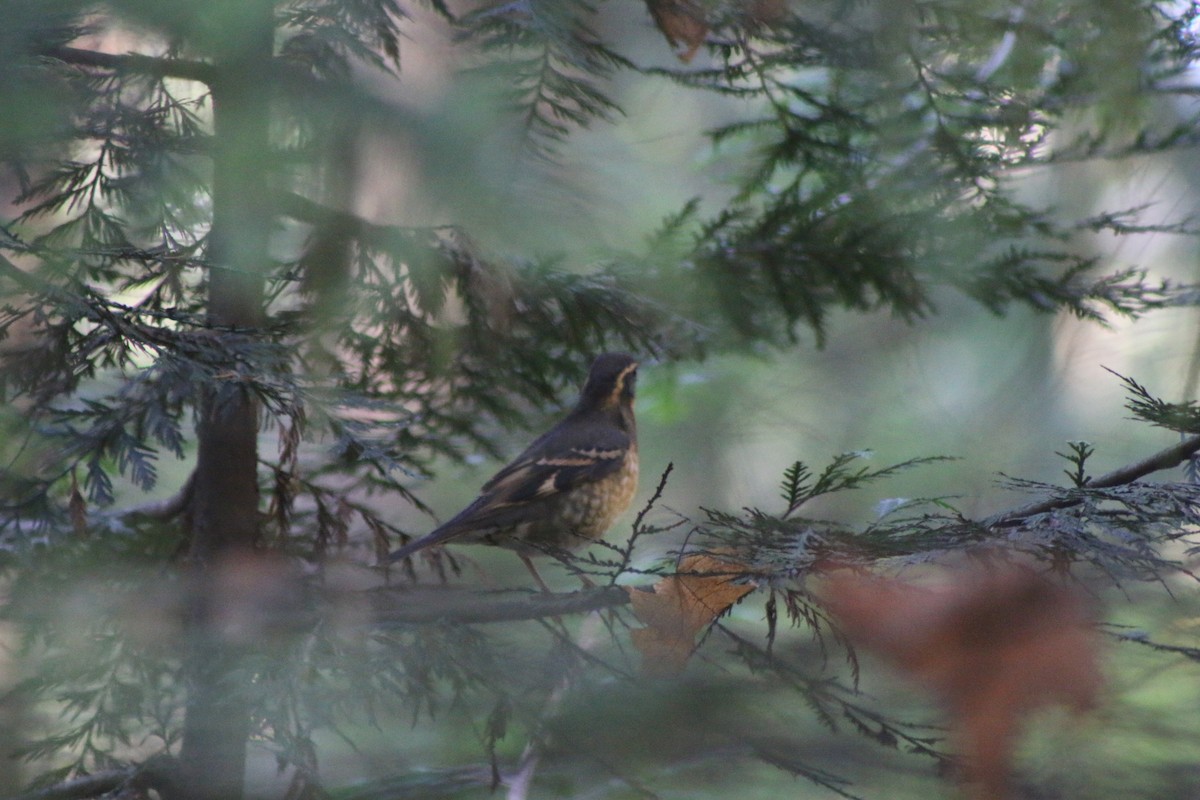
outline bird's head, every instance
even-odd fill
[[[634,398],[638,363],[631,355],[623,353],[604,353],[596,358],[592,365],[580,399],[580,408],[593,409],[613,409],[631,406]]]

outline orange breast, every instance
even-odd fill
[[[577,487],[548,503],[547,512],[542,519],[522,525],[507,542],[499,538],[493,540],[498,544],[532,552],[539,548],[562,549],[576,549],[601,538],[621,514],[627,510],[637,490],[638,478],[638,452],[633,446],[627,454],[621,469],[603,480]],[[522,547],[523,543],[534,547]]]
[[[611,490],[613,494],[611,506],[602,526],[594,538],[599,538],[617,518],[628,509],[637,491],[639,474],[639,462],[636,444],[634,444],[627,453],[624,467],[612,478],[614,485]]]

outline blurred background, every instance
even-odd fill
[[[1046,314],[1015,306],[993,315],[954,290],[934,288],[934,314],[910,324],[886,312],[833,311],[823,346],[801,327],[796,347],[717,356],[700,363],[647,363],[641,373],[637,410],[643,442],[643,496],[669,461],[676,464],[666,501],[686,513],[698,507],[772,506],[782,470],[797,459],[819,464],[839,453],[869,449],[880,466],[917,456],[950,455],[961,460],[900,475],[884,485],[831,498],[830,516],[853,524],[871,520],[881,499],[936,494],[956,497],[963,513],[981,517],[1014,503],[997,482],[1000,473],[1056,483],[1065,464],[1054,452],[1073,439],[1098,445],[1092,468],[1101,473],[1173,443],[1176,435],[1131,422],[1121,381],[1107,370],[1131,376],[1169,400],[1187,399],[1200,329],[1190,308],[1163,309],[1136,320],[1112,314],[1102,325],[1065,312]],[[476,236],[519,253],[566,252],[570,262],[596,263],[651,236],[664,219],[695,197],[707,213],[718,212],[734,193],[753,146],[735,142],[714,147],[706,132],[746,114],[751,102],[689,90],[668,80],[618,73],[612,84],[624,114],[571,136],[553,168],[507,158],[502,148],[477,150],[470,181],[496,181],[464,204],[481,215]],[[1147,207],[1143,225],[1166,225],[1194,215],[1195,188],[1189,151],[1027,170],[1011,176],[1018,198],[1068,219],[1089,218],[1113,208]],[[1074,245],[1103,265],[1098,272],[1144,266],[1153,279],[1192,284],[1197,251],[1194,237],[1153,233],[1090,235]],[[382,221],[412,220],[437,205],[418,186],[440,195],[442,175],[396,173],[397,162],[367,150],[358,202],[363,212]],[[398,99],[437,113],[455,102],[454,59],[444,42],[415,39],[404,55],[406,80]],[[602,5],[597,28],[642,65],[672,67],[674,58],[649,16],[637,18]],[[491,462],[456,468],[463,479],[430,485],[431,503],[446,513],[463,506],[499,463]],[[519,202],[486,211],[472,208],[472,200],[519,196]],[[1194,107],[1155,109],[1186,120]],[[700,54],[694,70],[717,67],[717,59]],[[496,137],[498,124],[478,121],[476,131]],[[515,453],[528,437],[515,433],[506,452]]]
[[[1063,484],[1067,441],[1092,442],[1091,473],[1103,473],[1175,444],[1179,434],[1132,420],[1119,372],[1171,402],[1194,400],[1200,365],[1200,318],[1185,302],[1135,318],[1113,313],[1102,322],[1015,303],[996,314],[957,289],[934,286],[926,315],[908,320],[888,309],[830,310],[822,336],[799,324],[793,345],[710,346],[703,355],[643,352],[637,403],[642,481],[633,509],[643,508],[669,463],[674,467],[650,522],[702,518],[702,509],[784,511],[778,488],[784,470],[798,459],[818,468],[840,453],[869,450],[868,465],[880,467],[915,457],[954,456],[859,489],[819,498],[804,514],[854,528],[871,523],[897,498],[943,498],[967,517],[978,519],[1029,501],[1003,484],[1002,476]],[[752,138],[713,142],[707,132],[761,111],[763,100],[695,90],[654,71],[721,69],[721,44],[700,48],[685,68],[642,3],[602,3],[589,23],[596,34],[644,71],[617,70],[604,85],[619,113],[595,120],[554,144],[553,159],[529,148],[527,126],[501,102],[506,77],[468,48],[436,9],[414,3],[401,23],[398,76],[356,65],[354,82],[410,126],[386,130],[378,115],[343,121],[354,131],[338,155],[336,180],[314,171],[309,188],[379,227],[460,226],[478,249],[521,264],[551,258],[564,272],[586,275],[609,263],[633,263],[666,219],[695,198],[701,219],[713,218],[737,198],[760,145]],[[844,791],[859,797],[954,797],[958,791],[925,760],[881,747],[840,724],[835,732],[781,693],[731,690],[717,658],[697,665],[690,692],[664,698],[622,685],[566,703],[557,742],[596,736],[589,746],[622,765],[623,782],[574,755],[570,745],[546,764],[533,797],[836,797],[836,793],[734,752],[727,762],[679,730],[726,724],[730,716],[801,751],[804,760],[852,781]],[[1049,711],[1033,719],[1017,758],[1019,797],[1200,797],[1196,663],[1127,643],[1112,642],[1103,662],[1109,682],[1100,708],[1080,718]],[[1117,208],[1144,207],[1139,224],[1166,227],[1195,216],[1200,194],[1193,146],[1121,158],[1018,167],[1007,179],[1014,197],[1063,219],[1087,219]],[[353,798],[347,787],[397,772],[477,763],[487,735],[478,704],[450,702],[433,718],[403,706],[314,733],[324,785]],[[574,402],[577,383],[560,380],[555,402],[518,401],[520,426],[481,411],[479,421],[491,449],[464,435],[402,481],[433,515],[400,496],[374,495],[371,507],[397,529],[420,535],[467,504],[483,482]],[[1197,240],[1165,229],[1114,235],[1111,231],[1082,234],[1067,245],[1103,273],[1138,266],[1154,281],[1197,282]],[[1200,624],[1193,582],[1171,577],[1163,587],[1126,586],[1097,597],[1104,619],[1185,647],[1200,646]],[[73,46],[113,54],[172,49],[142,14],[156,4],[125,2]],[[862,688],[868,702],[917,723],[938,721],[935,704],[872,656],[863,655]],[[52,730],[71,701],[67,693],[38,703],[0,706],[5,754],[24,732]],[[196,457],[190,443],[182,460],[164,452],[157,462],[158,482],[148,493],[117,476],[115,507],[170,498],[186,480]],[[522,582],[522,565],[509,552],[464,547],[462,581]],[[277,771],[277,742],[252,742],[249,794],[273,797],[287,790],[295,770]],[[85,580],[66,593],[47,592],[49,624],[87,632],[94,609]],[[0,687],[41,677],[38,657],[20,651],[21,623],[10,614],[0,658]],[[338,566],[351,582],[374,560],[370,526],[353,522]],[[71,761],[49,751],[42,758],[0,761],[0,793],[13,794],[40,770]],[[271,252],[282,263],[304,248],[310,228],[286,221],[272,231]],[[1136,110],[1166,127],[1192,118],[1196,105],[1152,98]],[[835,662],[802,630],[787,630],[775,646],[792,648],[818,671]],[[635,568],[653,569],[678,545],[686,527],[639,548]],[[0,177],[5,223],[15,217],[24,176],[13,169]],[[117,735],[116,756],[139,758],[161,746],[159,738]],[[761,629],[762,601],[735,607],[728,624],[739,631]],[[674,743],[671,758],[638,763],[644,741]],[[323,458],[331,442],[318,436],[301,444],[301,462]],[[264,424],[258,443],[264,454],[281,450],[281,431]],[[423,796],[488,796],[486,785],[453,792],[440,782]],[[598,716],[629,736],[611,742],[594,730]],[[501,757],[517,759],[525,741],[512,735],[498,747]],[[572,589],[574,580],[552,565],[544,573],[555,588]],[[500,654],[532,647],[520,630],[512,630]],[[631,511],[608,537],[617,542],[629,531]],[[379,796],[422,796],[419,784]],[[715,308],[694,323],[720,328]],[[136,304],[139,286],[114,296]],[[1087,13],[1085,3],[1065,6],[1064,14]],[[501,662],[519,668],[529,653]],[[493,374],[497,394],[512,390]],[[115,378],[101,373],[92,388]]]
[[[796,459],[820,465],[836,454],[868,449],[873,467],[919,456],[948,455],[959,459],[904,472],[888,481],[818,500],[807,514],[857,526],[877,519],[882,503],[895,498],[945,497],[966,515],[977,518],[1020,505],[1030,499],[1003,486],[1002,475],[1059,483],[1068,464],[1058,455],[1070,440],[1095,444],[1094,475],[1116,468],[1176,443],[1179,435],[1132,420],[1118,374],[1131,376],[1173,402],[1194,399],[1200,323],[1192,307],[1154,311],[1137,320],[1114,315],[1104,325],[1064,312],[1049,314],[1018,307],[993,315],[955,291],[936,294],[934,315],[910,324],[886,312],[831,314],[824,347],[803,333],[796,348],[713,357],[701,363],[647,364],[641,372],[637,407],[643,476],[638,509],[669,462],[675,465],[661,505],[694,518],[699,507],[780,509],[778,485],[782,471]],[[636,77],[617,83],[623,116],[573,137],[564,148],[561,171],[520,193],[523,212],[545,197],[544,214],[556,214],[551,247],[593,258],[649,235],[649,227],[694,196],[715,210],[728,198],[745,154],[736,147],[712,147],[704,131],[744,112],[739,102]],[[1185,797],[1200,793],[1200,767],[1194,755],[1200,732],[1190,711],[1200,698],[1195,666],[1125,644],[1106,649],[1105,671],[1110,681],[1101,709],[1081,718],[1046,712],[1034,718],[1018,758],[1025,797]],[[1086,218],[1112,207],[1146,206],[1149,225],[1193,217],[1199,196],[1194,153],[1189,149],[1139,158],[1053,166],[1018,176],[1019,196],[1071,218]],[[805,755],[855,782],[847,790],[860,797],[953,797],[955,789],[931,781],[927,765],[847,741],[847,730],[834,736],[810,717],[771,714],[772,722],[792,735],[806,730]],[[1197,281],[1197,241],[1191,237],[1149,232],[1122,236],[1095,234],[1079,245],[1109,269],[1139,265],[1156,278],[1187,284]],[[1165,593],[1137,590],[1104,603],[1106,619],[1192,646],[1200,642],[1194,588],[1186,579]],[[769,766],[686,770],[670,796],[831,797]],[[500,462],[447,466],[422,496],[445,517],[464,505]],[[928,699],[868,656],[863,688],[884,706],[929,721]],[[670,63],[670,56],[650,21],[606,17],[604,25],[639,63]],[[385,210],[396,203],[394,182],[363,187]],[[500,219],[497,240],[529,232],[527,227]],[[490,568],[520,570],[501,554],[480,553]],[[1158,113],[1190,117],[1193,106],[1158,109]],[[742,611],[749,623],[762,619],[757,604]],[[441,75],[435,52],[421,66]],[[523,434],[512,435],[507,453],[524,446]],[[431,760],[445,744],[431,744]]]

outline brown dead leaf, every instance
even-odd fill
[[[1038,707],[1059,703],[1080,711],[1095,704],[1102,680],[1098,664],[1098,639],[1085,599],[1074,589],[1047,581],[1027,570],[1013,567],[997,571],[965,570],[949,574],[953,580],[936,589],[846,572],[831,577],[824,595],[849,638],[892,659],[903,671],[937,694],[947,711],[965,761],[963,774],[975,798],[986,800],[1004,798],[1020,716]]]
[[[656,24],[676,53],[681,62],[688,63],[703,44],[709,31],[703,9],[692,0],[646,0],[648,9]]]
[[[746,16],[752,23],[771,25],[782,22],[788,15],[786,0],[751,0],[746,5]]]
[[[694,649],[696,635],[741,598],[754,590],[752,585],[733,583],[737,577],[748,571],[741,563],[721,559],[712,554],[696,554],[682,558],[677,574],[666,576],[655,584],[652,593],[627,586],[635,616],[648,627],[632,631],[632,643],[643,656],[642,673],[656,678],[680,674]]]

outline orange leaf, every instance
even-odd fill
[[[681,61],[688,63],[703,44],[709,30],[703,11],[693,0],[646,0],[648,9],[656,24]]]
[[[753,591],[754,586],[732,582],[747,571],[746,567],[736,562],[724,561],[711,554],[694,554],[682,559],[677,574],[664,577],[654,585],[652,593],[627,586],[635,616],[648,627],[632,632],[632,642],[643,658],[643,674],[661,677],[679,674],[683,669],[694,648],[696,635],[745,595]]]
[[[1003,798],[1021,714],[1045,705],[1062,702],[1080,711],[1095,704],[1102,681],[1098,665],[1098,640],[1085,599],[1074,589],[1042,579],[1028,570],[1011,567],[997,571],[968,570],[949,575],[955,580],[938,588],[918,587],[898,581],[847,573],[832,576],[823,595],[849,637],[893,660],[904,672],[937,694],[947,710],[965,760],[964,776],[980,800]]]

